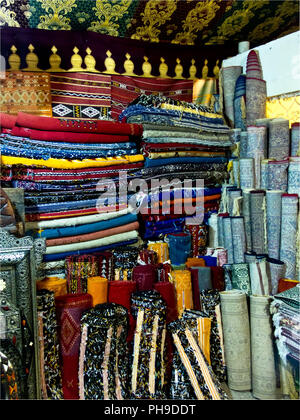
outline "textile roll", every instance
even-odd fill
[[[268,157],[273,159],[280,160],[285,159],[290,156],[290,139],[289,120],[282,118],[275,118],[270,120],[268,126],[269,128]]]
[[[224,271],[224,289],[225,291],[232,290],[232,264],[224,264],[222,267]]]
[[[251,337],[251,348],[252,384],[252,393],[254,397],[263,400],[276,399],[280,399],[281,395],[280,389],[277,386],[277,382],[275,360],[273,336],[272,323],[270,312],[270,308],[271,298],[267,296],[256,296],[252,295],[250,298],[250,315]]]
[[[157,270],[155,265],[148,264],[146,265],[139,265],[133,268],[132,273],[132,279],[135,283],[136,281],[137,291],[139,291],[152,290],[154,284],[157,280]]]
[[[247,154],[248,140],[248,133],[245,128],[245,131],[242,131],[240,135],[240,139],[239,156],[241,158],[247,158]]]
[[[233,253],[233,259],[234,263],[242,263],[246,260],[244,258],[244,254],[246,251],[246,240],[244,224],[244,218],[241,216],[237,216],[235,217],[231,217],[231,229],[232,233]]]
[[[191,272],[188,270],[173,270],[172,275],[172,281],[175,286],[177,299],[177,309],[179,317],[185,309],[193,309],[193,294],[192,289]]]
[[[258,260],[249,264],[249,268],[251,287],[252,295],[271,295],[272,291],[272,287],[270,275],[268,271],[267,263],[266,259],[261,259],[263,260]]]
[[[282,191],[273,191],[269,190],[271,191],[266,191],[266,217],[267,235],[267,239],[268,253],[269,257],[275,259],[279,259],[280,253],[280,245],[281,223],[281,211],[282,203],[281,205],[282,197],[281,199]]]
[[[106,278],[108,281],[113,280],[114,273],[113,266],[113,256],[112,252],[107,251],[107,252],[96,253],[97,258],[98,262],[98,272],[99,276]]]
[[[287,192],[290,194],[298,194],[300,190],[300,157],[298,158],[291,158],[289,163],[288,170],[288,188]]]
[[[197,308],[196,306],[195,309],[199,309],[200,307],[198,301],[199,303],[199,293],[200,291],[213,288],[212,281],[212,274],[211,267],[201,267],[197,266],[199,267],[191,267],[190,269],[193,288],[193,296],[194,300],[197,304]]]
[[[252,251],[262,255],[265,251],[265,190],[251,190],[250,193],[250,213],[251,229]]]
[[[271,295],[274,295],[278,293],[278,287],[279,281],[285,277],[285,269],[286,271],[285,263],[279,260],[272,258],[268,257],[267,260],[268,269],[270,276],[272,290],[271,291]]]
[[[41,381],[42,395],[43,399],[59,400],[63,399],[61,370],[59,360],[59,345],[57,331],[57,324],[54,291],[44,290],[39,290],[37,293],[37,304],[39,333],[39,344],[41,364]]]
[[[216,375],[220,382],[224,382],[226,378],[225,358],[224,349],[223,335],[222,320],[220,304],[220,292],[216,290],[211,289],[200,292],[200,299],[202,311],[207,314],[212,319],[211,325],[210,348],[210,352],[211,364],[213,371]]]
[[[217,265],[222,267],[225,263],[226,265],[228,261],[228,257],[227,254],[228,254],[226,249],[221,247],[216,247],[216,248],[213,255],[217,257]]]
[[[232,235],[231,218],[229,217],[223,217],[223,221],[224,241],[224,246],[227,250],[227,260],[228,264],[232,264],[234,261],[233,246]]]
[[[98,266],[97,257],[92,255],[84,255],[80,256],[70,256],[66,258],[65,263],[65,269],[67,281],[68,293],[87,293],[87,281],[88,277],[93,277],[98,275]]]
[[[185,226],[186,230],[190,233],[192,242],[191,245],[191,250],[192,250],[191,255],[192,257],[196,257],[200,254],[198,253],[205,248],[207,243],[208,231],[207,226],[203,224],[204,225],[192,225],[186,224]]]
[[[203,258],[198,258],[194,257],[192,258],[188,258],[185,265],[186,265],[187,268],[196,267],[204,267],[206,266],[205,261]]]
[[[224,102],[224,106],[225,114],[229,121],[229,125],[234,128],[234,102],[235,88],[238,77],[242,74],[242,66],[231,66],[229,67],[224,67],[221,69],[222,75],[223,84]]]
[[[247,151],[247,158],[253,158],[254,164],[255,188],[259,189],[261,182],[261,160],[267,158],[267,134],[266,127],[262,126],[256,127],[258,126],[248,126],[247,129],[248,136]]]
[[[66,279],[57,277],[56,276],[53,276],[49,277],[45,277],[43,280],[37,281],[36,286],[37,286],[37,290],[40,290],[45,289],[49,291],[53,291],[55,297],[62,295],[67,294],[67,283]]]
[[[241,158],[239,161],[239,170],[240,188],[244,189],[245,188],[247,189],[254,188],[255,184],[254,179],[254,162],[253,158]]]
[[[172,266],[168,263],[161,264],[163,263],[156,265],[157,269],[157,281],[160,282],[168,282],[170,279],[172,268]]]
[[[281,161],[269,161],[267,166],[268,166],[267,173],[268,171],[267,182],[267,189],[272,190],[280,190],[284,192],[286,192],[288,188],[288,176],[289,160]]]
[[[261,63],[260,64],[259,52],[255,50],[251,50],[248,54],[247,56],[246,69],[246,75],[249,77],[255,77],[261,79],[263,78]]]
[[[280,253],[280,260],[286,264],[286,278],[295,279],[296,271],[296,244],[297,226],[298,204],[298,194],[282,194],[281,228]]]
[[[234,109],[234,124],[235,128],[240,128],[241,130],[245,130],[246,128],[246,76],[242,74],[236,79],[233,105]]]
[[[169,248],[167,243],[163,242],[149,242],[147,246],[148,249],[152,250],[157,253],[158,257],[158,263],[164,263],[168,261],[169,259]]]
[[[239,188],[240,186],[240,180],[239,173],[240,175],[239,163],[239,159],[233,159],[232,162],[232,167],[233,179],[234,183],[233,184]]]
[[[185,324],[185,320],[181,319],[171,323],[168,327],[172,335],[176,350],[176,360],[174,368],[176,372],[176,377],[180,376],[181,371],[183,377],[180,378],[179,390],[171,386],[171,391],[172,398],[206,400],[225,400],[229,398],[222,389],[218,380],[209,365],[197,342],[192,328]],[[175,392],[172,392],[173,388]]]
[[[278,293],[281,293],[285,291],[293,288],[299,284],[300,282],[296,280],[289,279],[283,278],[281,278],[278,283]]]
[[[134,337],[133,359],[131,375],[131,397],[141,399],[163,399],[165,396],[165,371],[166,367],[165,352],[166,326],[166,315],[167,309],[165,303],[157,291],[154,290],[150,291],[134,292],[131,297],[131,311],[136,321],[136,327]]]
[[[261,162],[261,168],[260,166],[261,173],[261,177],[260,188],[263,189],[268,189],[268,167],[269,159],[262,159]]]
[[[223,219],[224,217],[228,217],[230,215],[227,213],[219,213],[217,216],[217,223],[218,241],[218,246],[223,247],[224,245],[224,234]]]
[[[217,290],[220,291],[224,291],[225,289],[224,270],[222,267],[218,266],[216,267],[210,267],[211,273],[212,288]]]
[[[58,333],[60,348],[60,355],[62,363],[62,383],[64,400],[79,399],[79,388],[78,375],[79,361],[80,339],[80,321],[82,313],[86,310],[92,308],[92,297],[85,293],[83,294],[70,294],[59,296],[55,299],[58,329]]]
[[[290,156],[294,157],[295,156],[300,156],[300,123],[293,123],[291,127],[291,151]]]
[[[256,262],[257,256],[258,255],[254,252],[246,252],[245,255],[245,262],[248,264],[252,262]]]
[[[218,220],[217,215],[218,214],[215,213],[211,214],[208,220],[208,245],[210,248],[214,248],[218,246]]]
[[[144,249],[140,251],[139,256],[139,261],[137,261],[141,264],[157,264],[158,262],[158,256],[156,252],[149,249]]]
[[[231,285],[232,289],[235,289],[240,290],[247,294],[249,296],[251,293],[251,285],[249,271],[249,265],[246,263],[241,263],[237,264],[233,264],[231,267],[230,273],[231,277]]]
[[[128,327],[127,342],[131,342],[133,338],[134,334],[135,325],[135,321],[131,313],[131,294],[136,291],[136,283],[132,281],[122,281],[114,280],[108,282],[108,302],[118,304],[124,306],[128,311],[129,325]]]
[[[227,192],[228,200],[228,211],[230,216],[234,216],[235,201],[237,198],[242,196],[242,190],[234,187],[231,189],[232,188],[228,188]]]
[[[166,281],[164,282],[158,282],[154,284],[154,290],[158,291],[167,305],[167,309],[166,322],[168,323],[174,321],[178,316],[177,308],[176,293],[175,287],[173,283]]]
[[[250,328],[246,295],[243,291],[233,290],[231,291],[225,291],[220,293],[222,318],[224,338],[225,356],[227,369],[228,383],[229,388],[238,391],[247,391],[251,389],[251,356],[250,333]]]
[[[172,265],[180,265],[185,263],[190,253],[191,249],[191,233],[170,233],[167,238],[169,245],[169,252],[170,260]]]
[[[250,77],[246,77],[246,116],[247,126],[255,124],[255,120],[265,118],[266,108],[266,82],[263,80]]]
[[[128,319],[126,308],[114,303],[105,303],[94,306],[95,307],[84,312],[81,317],[81,338],[79,368],[79,390],[80,400],[122,400],[127,398],[129,394],[128,367],[128,353],[126,340]]]
[[[93,300],[93,305],[94,307],[99,304],[105,303],[107,302],[108,294],[108,280],[105,278],[98,276],[94,277],[88,277],[87,282],[87,293],[91,295]]]
[[[244,218],[244,222],[246,239],[246,247],[247,251],[251,251],[252,249],[251,225],[250,212],[250,189],[244,189],[243,192],[242,210],[242,214]]]

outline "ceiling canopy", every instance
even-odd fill
[[[250,41],[252,47],[265,43],[292,32],[299,30],[299,1],[290,0],[278,1],[244,0],[240,1],[228,0],[126,0],[0,0],[0,25],[13,27],[58,30],[91,31],[112,36],[156,43],[202,46],[209,45],[226,45],[246,40]]]

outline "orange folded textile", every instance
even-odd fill
[[[171,275],[172,277],[172,281],[175,286],[177,298],[177,308],[179,316],[183,313],[185,309],[193,309],[193,294],[192,289],[191,272],[188,270],[174,270]]]
[[[205,265],[205,260],[203,258],[199,258],[193,257],[192,258],[188,258],[186,262],[186,266],[187,268],[194,267],[202,266],[203,268]]]
[[[133,222],[125,225],[103,230],[96,232],[92,232],[92,233],[66,237],[51,239],[46,240],[46,246],[62,245],[74,243],[83,242],[91,240],[98,239],[114,235],[120,233],[128,232],[133,230],[137,230],[139,227],[139,222]]]
[[[95,277],[88,277],[87,282],[87,293],[91,295],[93,300],[93,306],[95,306],[98,304],[106,303],[108,299],[108,280],[103,277],[97,276]]]
[[[37,289],[38,290],[46,289],[47,290],[53,291],[55,297],[67,294],[67,283],[66,279],[61,278],[53,276],[50,277],[46,277],[42,280],[41,280],[36,283]]]

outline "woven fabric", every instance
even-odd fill
[[[93,255],[83,255],[81,256],[71,256],[66,258],[65,263],[66,276],[67,280],[68,288],[68,293],[87,293],[87,278],[99,275],[98,274],[98,264],[97,257]]]
[[[72,73],[67,74],[57,73],[51,73],[50,84],[51,82],[52,111],[54,117],[59,117],[81,119],[108,119],[110,114],[111,100],[111,77],[107,75],[94,74],[88,73]]]
[[[189,270],[181,269],[177,269],[172,271],[172,281],[175,285],[177,300],[177,310],[180,316],[185,309],[193,309],[193,293],[192,288],[191,273]]]
[[[248,126],[247,129],[247,158],[253,158],[254,165],[255,183],[255,188],[260,188],[261,182],[261,160],[267,157],[267,131],[266,127],[262,126],[257,127],[255,126]]]
[[[185,228],[189,233],[190,231],[192,241],[191,248],[192,251],[191,254],[192,257],[197,257],[205,248],[207,244],[208,236],[208,230],[206,225],[191,225],[187,224],[186,223]]]
[[[278,293],[278,291],[279,281],[285,277],[285,273],[286,269],[285,263],[279,260],[273,258],[269,258],[267,259],[268,269],[270,274],[271,288],[272,286],[271,294],[274,295]]]
[[[289,161],[288,172],[288,187],[287,192],[290,194],[298,194],[300,189],[300,158],[296,158],[294,157]]]
[[[274,118],[269,121],[268,126],[268,157],[274,159],[278,160],[282,160],[290,156],[290,137],[289,120],[282,118]]]
[[[126,340],[128,320],[127,311],[124,307],[115,303],[108,303],[104,304],[100,304],[95,307],[84,312],[81,317],[81,336],[79,370],[79,392],[81,400],[122,400],[128,398],[129,384],[128,377],[129,365],[127,345]]]
[[[286,264],[286,278],[295,279],[296,271],[296,244],[297,226],[298,204],[298,195],[294,194],[283,194],[281,204],[282,202],[281,215],[281,227],[280,250],[280,260]]]
[[[227,368],[228,382],[228,388],[239,391],[246,391],[251,389],[251,357],[250,334],[250,327],[247,304],[246,295],[243,291],[231,290],[233,291],[225,291],[220,293],[221,301],[222,318],[224,335],[225,356]]]
[[[251,262],[249,265],[249,270],[251,286],[251,291],[253,295],[270,295],[272,292],[272,287],[270,275],[268,271],[267,272],[268,267],[266,259],[258,260],[257,258],[256,262]]]
[[[267,236],[268,254],[270,258],[279,259],[280,253],[280,243],[281,221],[281,200],[282,191],[273,191],[269,190],[271,191],[266,191],[266,218]]]
[[[249,271],[249,265],[246,263],[240,263],[238,264],[234,264],[232,265],[230,270],[231,286],[232,289],[237,289],[242,291],[248,295],[252,294],[251,293],[251,285]]]
[[[157,281],[157,274],[156,265],[147,264],[145,265],[139,265],[133,268],[132,273],[132,279],[135,283],[136,281],[137,291],[149,290],[152,290],[155,282]]]
[[[149,78],[134,77],[111,75],[111,115],[113,119],[117,120],[122,111],[135,99],[142,94],[150,95],[154,93],[163,95],[173,99],[188,102],[192,102],[193,86],[193,80],[173,80],[153,78],[149,79]]]
[[[79,384],[78,377],[79,361],[80,339],[81,332],[80,329],[80,321],[82,313],[86,310],[92,308],[92,297],[87,294],[68,294],[63,296],[59,296],[55,299],[58,327],[58,333],[60,348],[60,355],[62,363],[62,382],[64,399],[70,400],[79,399]]]
[[[251,230],[252,246],[252,250],[258,254],[263,254],[265,251],[265,205],[264,207],[265,199],[265,190],[254,190],[250,192],[250,212]]]
[[[236,81],[234,96],[234,101],[233,105],[234,111],[234,126],[235,128],[239,128],[242,130],[246,130],[246,76],[242,74],[240,74]]]
[[[105,278],[98,276],[94,276],[96,277],[88,277],[87,280],[87,293],[91,295],[92,296],[93,304],[94,307],[99,304],[102,304],[107,302],[108,294],[108,280]]]
[[[6,72],[5,77],[0,79],[1,94],[0,103],[1,111],[10,114],[17,114],[20,112],[26,112],[37,115],[52,117],[50,81],[50,75],[47,73],[42,73],[14,71],[12,72]]]
[[[289,161],[287,160],[279,161],[275,161],[269,160],[267,164],[267,182],[265,188],[271,190],[280,190],[283,192],[287,192],[288,188],[288,175]]]
[[[225,113],[228,119],[230,127],[234,127],[234,104],[235,88],[237,80],[242,72],[242,66],[230,66],[222,68],[221,73],[222,71],[222,76],[224,99]]]
[[[41,290],[44,289],[53,292],[55,297],[63,295],[67,293],[67,283],[66,279],[53,276],[51,277],[46,277],[36,283],[37,287],[37,290]]]
[[[188,233],[176,233],[174,234],[169,234],[167,239],[169,244],[169,252],[170,260],[172,265],[180,265],[185,263],[190,253],[191,249],[191,235]]]
[[[266,114],[266,83],[264,80],[252,77],[246,76],[246,116],[247,126],[254,124],[256,119],[265,118]]]
[[[255,187],[254,166],[254,162],[253,158],[241,158],[239,161],[239,172],[240,186],[243,190],[244,188],[248,189],[253,188]]]
[[[246,238],[244,224],[244,218],[240,216],[235,216],[237,217],[231,217],[231,227],[232,235],[233,253],[233,257],[234,263],[242,263],[246,260],[244,258],[244,254],[246,251]]]
[[[44,399],[57,400],[63,399],[61,371],[59,357],[59,345],[57,331],[57,326],[55,302],[55,296],[53,291],[45,290],[37,291],[37,303],[38,319],[40,324],[42,334],[39,338],[40,342],[40,356],[42,360],[41,373],[42,382],[45,386],[45,390],[42,386],[42,395]]]
[[[233,246],[233,242],[232,238],[233,238],[232,234],[231,219],[230,217],[223,217],[222,220],[224,240],[224,246],[227,250],[228,262],[228,264],[232,264],[234,261]]]
[[[290,156],[300,156],[300,123],[293,123],[291,127],[291,149]]]

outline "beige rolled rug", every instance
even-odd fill
[[[247,301],[245,292],[237,290],[220,292],[223,329],[225,356],[225,362],[227,367],[228,387],[233,390],[240,391],[249,391],[251,388],[251,368],[250,335],[250,328]]]
[[[275,366],[274,348],[271,315],[270,314],[270,308],[271,296],[266,296],[250,295],[250,316],[251,334],[252,380],[252,393],[254,397],[264,400],[275,399],[281,398],[281,390],[277,386]]]

